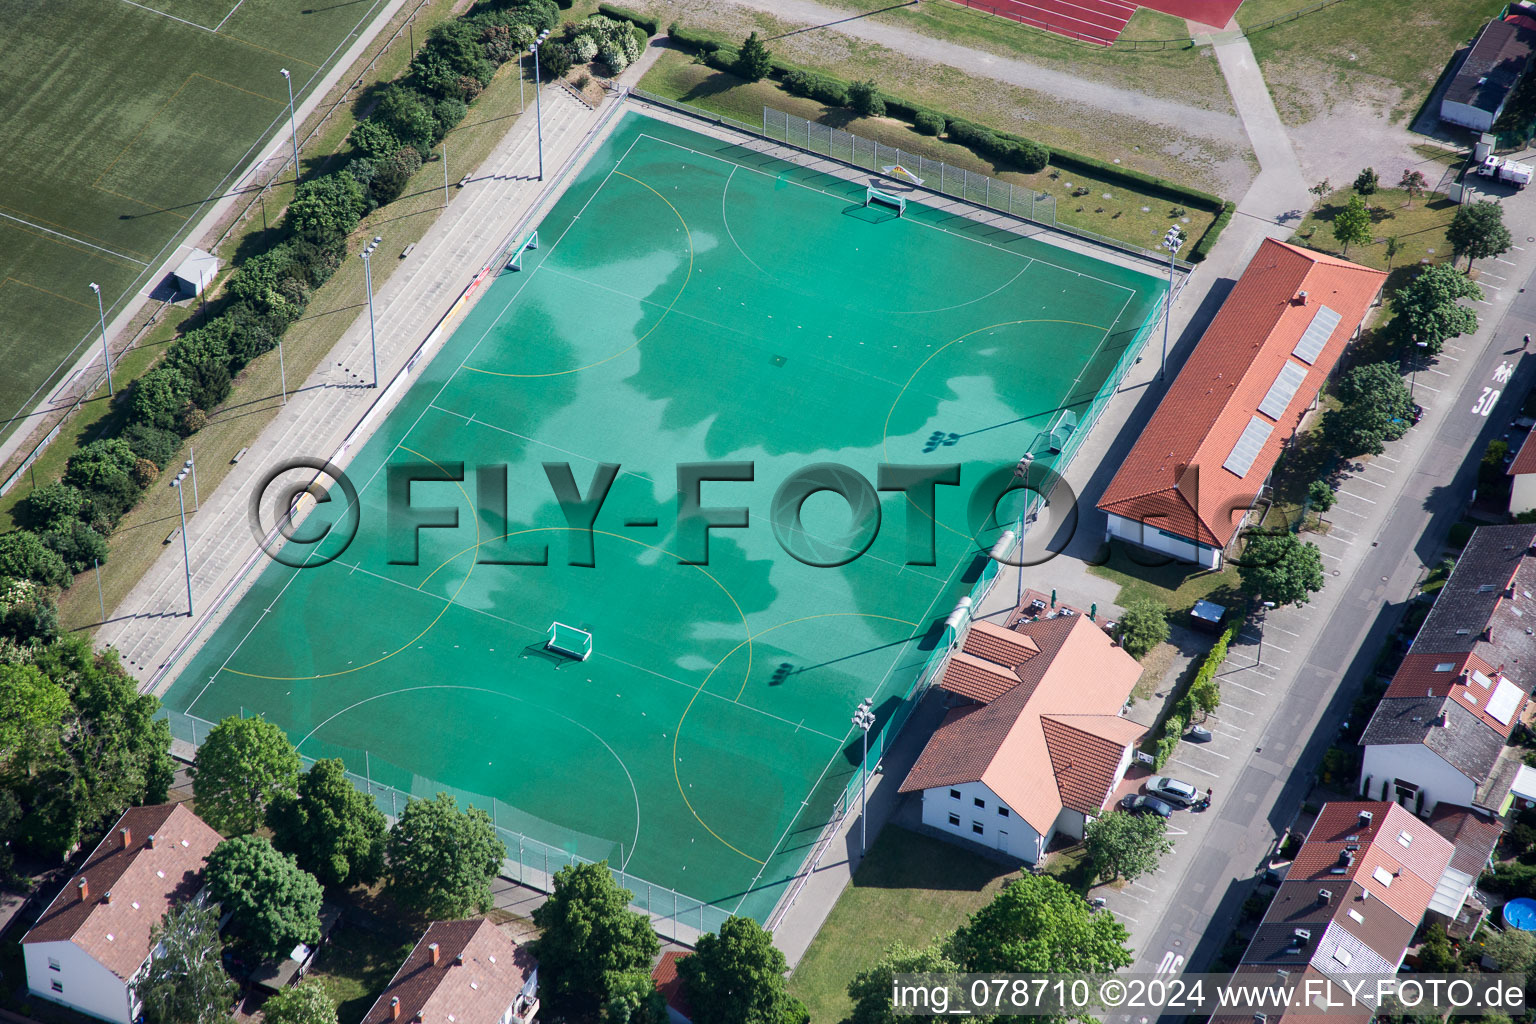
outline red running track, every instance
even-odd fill
[[[1126,0],[957,0],[967,6],[1082,41],[1108,45],[1115,41],[1139,6],[1147,6],[1154,10],[1219,28],[1225,26],[1243,0],[1157,0],[1151,3],[1139,4]]]

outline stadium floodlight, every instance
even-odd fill
[[[183,484],[183,480],[187,475],[189,469],[185,466],[169,484],[177,490],[180,513],[181,533],[183,548],[189,618],[193,616],[193,604],[189,554],[187,538]]]
[[[868,733],[875,723],[876,717],[873,711],[873,697],[866,697],[856,710],[852,719],[852,724],[863,732],[863,751],[861,763],[861,859],[867,850],[867,773]]]
[[[540,47],[544,44],[551,32],[547,29],[542,31],[528,50],[534,56],[535,68],[536,128],[538,155],[538,180],[542,181],[544,176],[544,164],[542,148],[542,131],[540,89],[540,64],[538,55]]]
[[[1163,349],[1159,372],[1159,380],[1163,380],[1165,375],[1170,322],[1172,313],[1175,259],[1184,242],[1183,231],[1175,225],[1170,227],[1162,240],[1162,246],[1170,253],[1168,299],[1165,307]]]
[[[372,353],[373,380],[370,387],[377,388],[379,379],[378,372],[377,346],[373,296],[371,282],[371,266],[370,259],[372,253],[382,240],[380,236],[376,236],[360,253],[364,263],[369,314],[370,334]]]
[[[296,122],[291,77],[288,69],[282,68],[279,73],[284,77],[287,84],[289,99],[291,136],[295,178],[295,182],[299,180],[300,170],[298,148],[296,134]]]
[[[109,397],[116,396],[111,376],[111,365],[106,333],[104,315],[100,287],[97,283],[91,282],[89,287],[97,296],[100,327],[107,381],[109,389]]]

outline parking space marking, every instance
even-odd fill
[[[1205,746],[1198,748],[1203,753],[1218,757],[1224,760],[1231,760],[1230,756],[1222,754]]]
[[[1285,633],[1290,636],[1299,638],[1303,635],[1291,631],[1281,626],[1273,624],[1266,623],[1266,630],[1273,629]]]
[[[1255,694],[1261,696],[1265,696],[1264,691],[1258,690],[1244,685],[1231,680],[1227,680],[1231,685]],[[1248,668],[1256,668],[1263,667],[1256,664],[1253,666],[1248,666]]]
[[[1426,384],[1421,385],[1416,385],[1416,388],[1428,391],[1432,393],[1439,394],[1441,390]]]
[[[1272,641],[1265,642],[1262,637],[1246,633],[1243,633],[1238,636],[1285,653],[1291,653],[1288,649],[1281,647]]]
[[[1361,473],[1350,477],[1351,482],[1358,481],[1373,485],[1383,489],[1387,488],[1386,484],[1372,480]],[[1388,473],[1393,472],[1390,470],[1386,470]]]
[[[1425,372],[1434,373],[1443,377],[1449,378],[1450,374],[1431,367],[1424,368]]]
[[[1170,757],[1169,760],[1182,766],[1212,777],[1219,777],[1217,773],[1209,771],[1206,769],[1190,764],[1175,757]]]
[[[1501,257],[1495,257],[1496,261],[1503,263],[1507,265],[1517,267],[1519,264],[1506,260]]]
[[[1336,489],[1336,495],[1351,497],[1374,505],[1378,502],[1360,495],[1340,489]]]
[[[1242,713],[1253,717],[1255,713],[1234,704],[1229,701],[1223,701],[1222,707]]]

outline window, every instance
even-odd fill
[[[62,982],[58,980],[51,980],[51,988],[53,992],[62,994],[64,990]]]
[[[59,960],[50,956],[47,960],[49,969],[53,971],[61,971],[61,965]]]
[[[1010,813],[1008,808],[1005,806],[999,805],[997,809],[998,815],[1002,817],[1008,817]]]
[[[948,816],[948,820],[950,825],[958,827],[961,823],[959,815],[951,812]]]
[[[984,827],[982,823],[978,821],[973,821],[972,828],[973,833],[980,835],[984,835]]]
[[[957,789],[950,789],[949,793],[952,798],[957,800],[961,798],[961,792]]]
[[[979,798],[974,798],[974,805],[978,808],[982,808],[986,807],[984,799],[977,797]]]

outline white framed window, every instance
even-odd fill
[[[955,813],[950,813],[948,816],[948,820],[950,825],[958,827],[961,823],[959,815]]]
[[[980,835],[983,835],[985,830],[983,824],[979,821],[973,821],[972,828],[973,833]]]
[[[51,957],[47,957],[48,968],[53,971],[61,971],[61,963],[57,958]]]
[[[63,994],[64,988],[63,983],[59,980],[55,979],[51,981],[51,990],[55,993]]]

